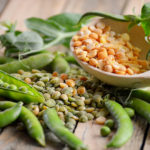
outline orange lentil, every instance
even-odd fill
[[[96,40],[98,39],[98,34],[94,33],[92,33],[88,36]]]
[[[21,75],[25,72],[24,71],[20,69],[19,71],[18,69],[18,74],[22,74]]]
[[[104,124],[106,120],[106,118],[102,116],[99,117],[95,120],[96,124],[103,125],[104,125]]]
[[[52,75],[53,76],[57,77],[58,75],[58,73],[57,72],[53,72]]]
[[[73,93],[72,91],[73,96],[77,95],[77,91],[74,87],[73,89]]]
[[[69,86],[65,83],[60,83],[60,87],[63,88],[65,88]]]
[[[80,41],[75,41],[73,45],[73,46],[77,47],[82,45],[82,42]]]
[[[89,64],[96,67],[98,66],[98,61],[96,60],[98,59],[93,58],[89,59]]]
[[[27,77],[27,78],[24,79],[25,82],[29,84],[33,81],[31,79]]]
[[[86,91],[85,87],[84,86],[80,86],[79,88],[78,86],[77,93],[81,95],[85,93]]]
[[[66,80],[66,84],[71,87],[74,87],[75,85],[75,81],[71,79],[67,79],[69,80]]]
[[[68,75],[64,73],[60,75],[60,77],[63,81],[64,80],[68,79]]]
[[[87,79],[87,77],[83,76],[79,78],[81,79],[79,80],[86,81]]]

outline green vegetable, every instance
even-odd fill
[[[76,150],[84,150],[88,149],[86,147],[80,139],[79,139],[71,132],[66,128],[65,127],[63,123],[59,118],[55,109],[51,108],[53,109],[48,108],[50,109],[45,110],[43,117],[44,121],[50,130],[60,139],[67,144],[72,148]]]
[[[24,103],[37,102],[44,102],[44,98],[41,94],[28,84],[2,71],[0,71],[0,78],[3,83],[2,85],[1,83],[0,90],[0,95],[6,97],[16,100],[26,102]],[[29,91],[30,93],[27,92]],[[7,83],[7,87],[6,85]]]
[[[135,114],[135,113],[134,109],[126,107],[127,108],[124,108],[127,113],[129,116],[129,117],[133,117]]]
[[[107,126],[103,126],[100,131],[101,135],[104,136],[104,137],[109,135],[111,131],[109,127]]]
[[[146,100],[146,101],[150,102],[150,87],[142,87],[144,88],[139,88],[131,90],[132,93],[131,94],[132,97],[135,97]]]
[[[113,136],[112,140],[107,144],[107,147],[111,147],[116,148],[120,147],[127,142],[132,135],[133,131],[133,126],[131,121],[128,115],[121,105],[120,104],[116,102],[111,100],[107,100],[105,103],[105,105],[110,113],[111,113],[115,120],[116,120],[118,127],[117,133]]]
[[[42,53],[40,54],[39,54],[32,56],[29,57],[24,59],[15,61],[1,65],[0,66],[0,70],[2,70],[8,73],[15,73],[19,70],[22,69],[26,71],[31,71],[33,69],[38,69],[42,68],[47,65],[53,60],[54,56],[50,53]]]
[[[3,64],[11,62],[15,60],[15,59],[9,57],[1,56],[0,57],[0,64]]]
[[[38,142],[41,146],[45,146],[45,138],[44,134],[43,129],[40,123],[33,113],[29,110],[23,106],[22,107],[21,112],[19,118],[24,124],[26,126],[28,134]],[[0,101],[0,109],[5,110],[3,109],[7,109],[16,105],[16,103],[8,101]]]
[[[22,102],[20,102],[18,103],[12,107],[7,109],[4,111],[0,112],[0,128],[4,127],[10,124],[16,120],[19,116],[21,111],[22,106]]]
[[[100,17],[112,19],[117,21],[130,22],[128,29],[129,27],[129,29],[135,25],[139,24],[140,23],[144,30],[146,36],[149,36],[150,34],[150,3],[145,3],[147,4],[144,4],[141,11],[141,15],[140,16],[132,15],[118,15],[112,14],[101,12],[88,12],[84,14],[83,14],[78,23],[78,25],[82,25],[81,24],[83,20],[84,22],[94,17],[98,16]]]
[[[77,64],[78,66],[78,64],[75,58],[73,57],[75,56],[65,56],[64,58],[68,63]]]
[[[112,119],[108,119],[107,121],[106,119],[105,125],[109,127],[109,128],[113,128],[114,126],[114,121]]]
[[[140,99],[136,98],[132,98],[134,97],[130,98],[128,105],[128,107],[130,107],[135,110],[135,112],[144,118],[148,121],[149,124],[150,122],[150,104]]]
[[[68,63],[63,57],[58,55],[58,56],[55,57],[55,58],[50,65],[50,67],[51,71],[55,71],[59,73],[66,73],[70,71],[70,67]]]

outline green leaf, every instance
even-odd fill
[[[58,44],[62,44],[68,47],[70,43],[70,38],[79,30],[81,26],[75,27],[75,26],[79,20],[81,15],[77,14],[69,13],[62,13],[64,14],[59,14],[51,17],[46,20],[38,18],[30,18],[25,21],[25,23],[28,28],[41,34],[44,39],[44,40],[46,43],[44,47],[45,48],[47,48],[53,45]]]
[[[81,25],[81,23],[85,23],[86,22],[90,19],[94,17],[100,17],[112,19],[118,21],[125,21],[125,22],[129,20],[127,19],[122,15],[111,14],[102,12],[86,12],[88,13],[83,14],[80,19],[78,23],[78,25]]]
[[[72,31],[76,31],[80,29],[80,26],[79,28],[75,27],[75,26],[79,20],[81,16],[80,14],[70,13],[61,13],[63,14],[56,15],[49,18],[48,17],[48,21],[51,21],[49,22],[54,21],[56,24],[57,22],[57,24],[62,30],[67,32]]]
[[[146,36],[150,35],[150,3],[147,3],[143,5],[141,12],[141,16],[142,20],[141,24],[143,28],[146,35]]]
[[[41,49],[43,46],[43,41],[39,34],[35,33],[37,32],[29,31],[25,31],[27,32],[24,32],[20,34],[16,37],[16,40],[14,44],[19,50],[23,51],[30,50],[34,50]]]
[[[149,50],[146,55],[146,60],[150,60],[150,50]]]

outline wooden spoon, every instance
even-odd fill
[[[89,64],[78,59],[79,58],[75,55],[73,46],[72,45],[72,40],[70,44],[71,46],[71,51],[72,51],[75,58],[80,65],[88,72],[102,81],[108,84],[109,84],[120,87],[129,87],[134,88],[146,86],[150,86],[150,71],[145,72],[140,74],[132,75],[118,75],[114,73],[112,73],[106,72],[90,65]],[[111,29],[117,33],[127,33],[130,35],[131,43],[135,46],[136,46],[142,50],[140,58],[145,60],[147,52],[150,50],[150,44],[148,44],[145,40],[145,34],[141,26],[134,26],[129,32],[128,29],[128,24],[130,23],[125,22],[121,22],[108,19],[101,19],[105,24],[111,26]],[[95,23],[95,20],[94,22],[91,23]],[[98,19],[97,21],[99,21]]]

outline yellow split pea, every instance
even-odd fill
[[[73,42],[74,52],[80,60],[81,60],[90,64],[91,65],[107,72],[114,73],[121,75],[129,75],[138,74],[144,72],[149,69],[149,65],[148,61],[139,59],[141,49],[138,48],[134,46],[130,43],[130,37],[128,33],[118,34],[111,30],[110,26],[105,25],[102,21],[98,23],[93,24],[95,25],[87,26],[83,27],[73,38]]]

